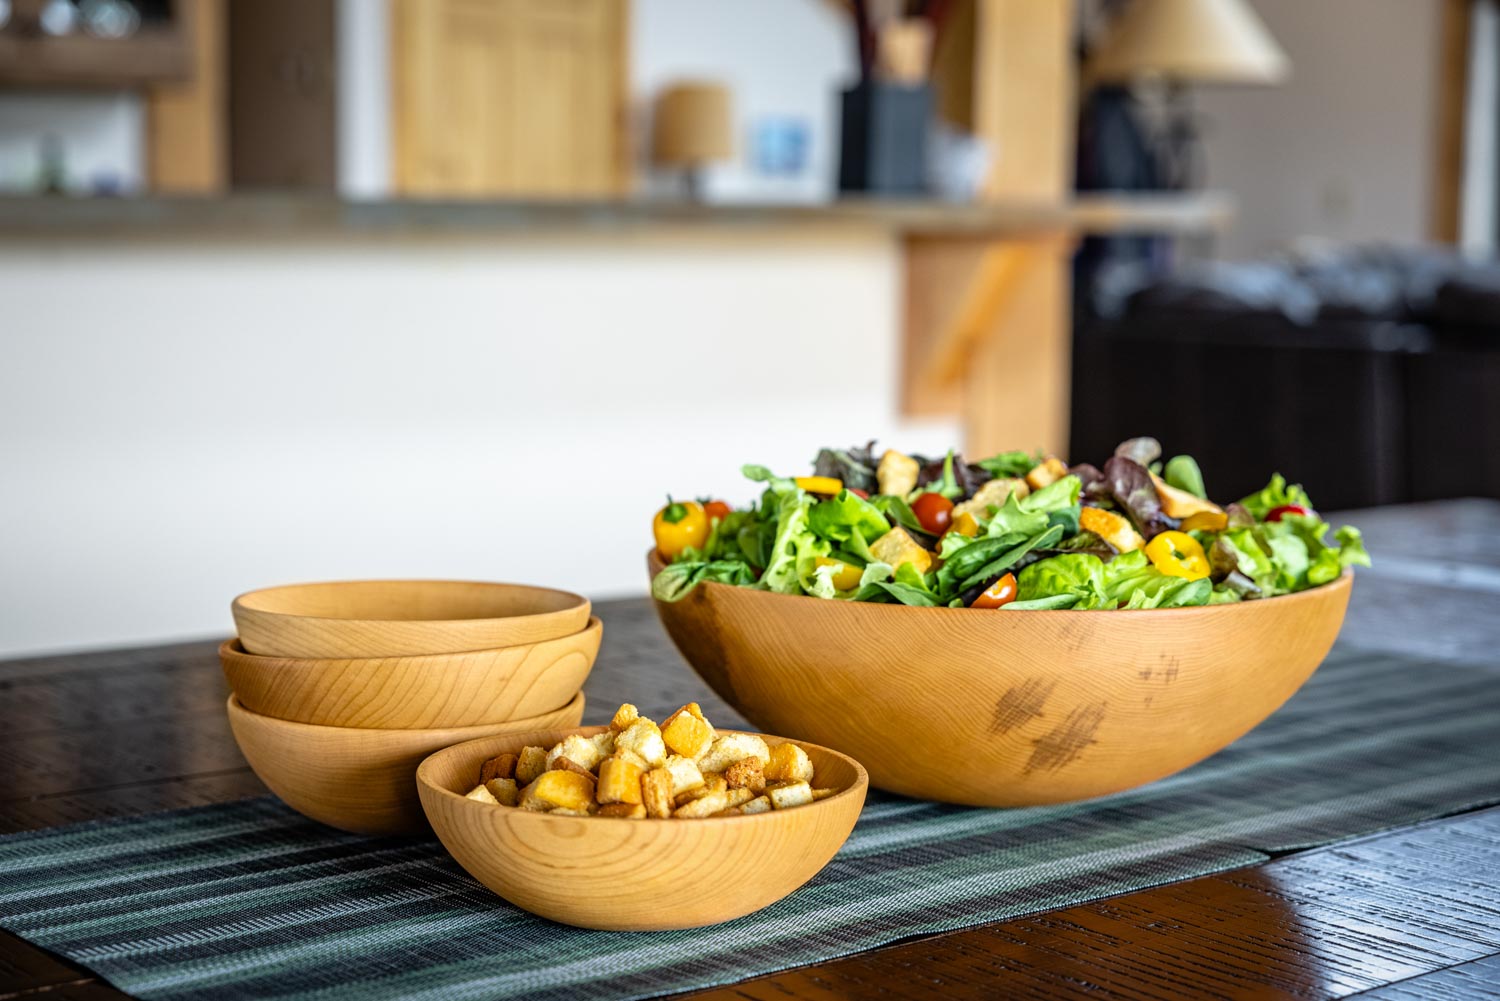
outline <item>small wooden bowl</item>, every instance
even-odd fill
[[[550,747],[570,733],[597,734],[607,728],[590,726],[484,738],[438,751],[421,763],[416,774],[422,805],[434,831],[459,864],[482,884],[520,908],[561,923],[594,929],[639,931],[690,928],[727,921],[764,908],[802,886],[826,865],[847,839],[862,810],[869,778],[858,762],[830,749],[799,742],[814,763],[817,786],[842,791],[806,806],[754,815],[692,820],[552,816],[468,800],[464,796],[477,782],[480,763],[492,756],[534,744]],[[782,743],[782,738],[766,737],[767,744]]]
[[[1337,581],[1293,595],[1219,606],[1133,611],[991,611],[842,602],[715,584],[701,585],[680,602],[656,604],[665,628],[690,665],[716,692],[758,727],[835,747],[860,759],[876,787],[915,797],[978,806],[1020,807],[1085,799],[1132,788],[1179,771],[1215,753],[1260,723],[1292,695],[1323,661],[1339,631],[1351,592],[1352,573]],[[923,746],[941,749],[937,758],[912,751]]]
[[[385,580],[300,584],[254,591],[238,596],[231,605],[243,649],[254,655],[314,659],[405,657],[484,650],[528,644],[566,636],[584,629],[590,617],[590,601],[573,593],[526,585],[440,580]]]
[[[458,728],[385,730],[320,726],[275,719],[247,711],[232,694],[228,701],[229,722],[238,745],[257,776],[288,805],[313,820],[353,833],[377,835],[405,834],[420,835],[428,831],[413,777],[419,762],[436,750],[479,737],[578,725],[586,699],[580,691],[567,707],[513,722]]]
[[[245,653],[236,638],[224,642],[218,651],[226,679],[244,708],[256,714],[316,725],[394,729],[467,727],[528,717],[564,706],[581,688],[598,653],[603,623],[593,617],[586,629],[568,636],[517,647],[420,657],[320,660],[262,657]]]

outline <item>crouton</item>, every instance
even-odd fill
[[[624,730],[640,716],[637,707],[632,704],[626,703],[620,706],[609,725],[612,732],[618,733]]]
[[[769,789],[767,795],[775,809],[786,809],[807,804],[813,802],[811,787],[805,782],[798,782],[787,785]]]
[[[643,804],[646,808],[649,816],[655,818],[666,818],[672,816],[674,802],[671,792],[672,779],[670,773],[660,767],[646,773],[642,778],[641,783]]]
[[[603,817],[614,817],[630,819],[646,819],[647,811],[644,805],[637,803],[611,803],[600,806],[597,815]]]
[[[616,735],[615,746],[617,750],[627,750],[637,755],[652,767],[659,767],[667,758],[667,750],[660,731],[656,724],[650,720],[643,717],[635,721],[623,731]]]
[[[883,454],[876,471],[879,493],[884,495],[907,496],[916,486],[920,471],[920,463],[915,459],[897,451],[888,449]]]
[[[661,735],[665,744],[671,751],[688,758],[695,758],[712,743],[715,735],[713,728],[688,706],[683,706],[669,717],[661,726]]]
[[[730,733],[718,736],[707,751],[697,761],[698,766],[703,773],[722,772],[737,761],[747,757],[756,757],[764,764],[770,760],[769,749],[762,738],[754,734]]]
[[[546,763],[549,768],[558,767],[555,763],[558,758],[565,757],[581,767],[585,772],[591,772],[597,765],[603,756],[592,740],[577,734],[570,734],[546,753]]]
[[[762,795],[746,802],[738,808],[742,814],[755,814],[763,812],[770,812],[773,808],[771,802],[768,796]]]
[[[606,731],[590,738],[601,758],[609,757],[615,751],[615,734],[611,731]]]
[[[480,802],[496,805],[500,805],[495,796],[489,791],[485,785],[481,784],[476,787],[466,794],[466,798]]]
[[[546,750],[538,746],[528,746],[523,748],[519,756],[514,775],[518,784],[524,787],[532,782],[547,770]]]
[[[707,817],[726,809],[729,805],[726,791],[716,791],[689,802],[673,811],[672,818],[698,818]]]
[[[1019,501],[1029,495],[1030,489],[1024,480],[1017,478],[997,478],[989,481],[981,486],[971,498],[956,505],[951,515],[955,521],[966,514],[976,519],[986,520],[991,517],[991,508],[999,509],[1013,493]]]
[[[688,790],[702,786],[705,778],[694,761],[679,755],[670,755],[663,766],[672,776],[672,795],[675,797]]]
[[[491,758],[482,764],[480,774],[480,783],[484,784],[495,778],[514,778],[518,758],[516,754],[504,753]]]
[[[814,768],[805,751],[798,745],[791,743],[780,743],[770,749],[770,759],[764,770],[766,780],[780,782],[810,782],[814,775]]]
[[[896,527],[878,538],[870,547],[871,553],[877,561],[889,564],[894,569],[906,563],[912,563],[920,573],[926,573],[931,566],[932,560],[931,554],[914,541],[903,528]]]
[[[1054,456],[1050,456],[1041,463],[1031,469],[1025,476],[1026,483],[1034,490],[1039,490],[1069,474],[1066,464]]]
[[[1095,533],[1121,553],[1134,551],[1144,546],[1144,541],[1127,518],[1117,513],[1094,507],[1082,507],[1080,514],[1080,528]]]
[[[680,806],[686,803],[710,794],[726,792],[728,787],[724,777],[719,774],[705,774],[701,785],[687,789],[678,794],[674,798],[675,805]]]
[[[522,809],[547,811],[560,808],[587,812],[594,804],[594,782],[593,777],[566,770],[548,770],[520,791],[519,804]]]
[[[519,788],[514,778],[493,778],[486,783],[485,787],[500,805],[513,807],[517,805],[519,796]]]
[[[1173,487],[1153,473],[1151,479],[1157,491],[1163,512],[1170,517],[1182,519],[1199,514],[1222,515],[1227,525],[1227,516],[1221,507],[1206,499],[1199,497],[1187,491]]]
[[[812,788],[811,793],[814,802],[826,798],[835,794],[839,790],[830,788]]]
[[[710,815],[712,817],[720,817],[737,816],[742,814],[742,810],[737,806],[732,806]]]
[[[615,803],[638,804],[642,801],[641,779],[643,771],[640,767],[627,760],[611,757],[600,763],[596,797],[601,804]]]
[[[573,772],[579,774],[588,778],[591,782],[595,781],[595,777],[594,773],[578,764],[571,759],[566,757],[557,757],[551,764],[551,770],[563,770]]]
[[[631,751],[617,748],[611,757],[618,760],[627,761],[639,767],[643,772],[650,769],[651,765],[638,755]]]
[[[745,788],[729,788],[726,793],[726,798],[730,807],[736,807],[756,798],[756,794],[749,789]]]
[[[723,773],[727,784],[732,789],[742,789],[756,793],[763,791],[766,783],[763,764],[759,758],[751,756],[742,759],[729,766]]]

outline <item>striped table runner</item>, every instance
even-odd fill
[[[871,948],[905,937],[960,928],[1261,861],[1267,853],[1320,844],[1500,800],[1500,669],[1429,662],[1339,648],[1303,691],[1262,727],[1209,761],[1150,787],[1092,802],[1023,810],[970,810],[873,794],[850,841],[825,871],[791,897],[755,915],[705,930],[648,934],[604,933],[561,927],[516,910],[467,878],[434,842],[359,838],[322,828],[267,798],[0,838],[0,925],[146,998],[608,998],[630,998],[719,984]]]

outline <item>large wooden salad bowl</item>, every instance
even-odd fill
[[[911,796],[977,806],[1025,806],[1079,800],[1132,788],[1177,772],[1215,753],[1263,721],[1301,686],[1326,656],[1342,624],[1353,577],[1347,572],[1335,582],[1291,595],[1239,604],[1141,611],[989,611],[841,602],[714,584],[703,584],[677,603],[656,602],[662,622],[684,657],[712,688],[759,728],[836,748],[862,762],[876,787]]]

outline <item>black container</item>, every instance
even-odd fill
[[[930,85],[907,86],[883,82],[866,81],[842,93],[841,140],[839,187],[840,191],[890,195],[920,194],[927,191],[927,142],[933,95]]]

